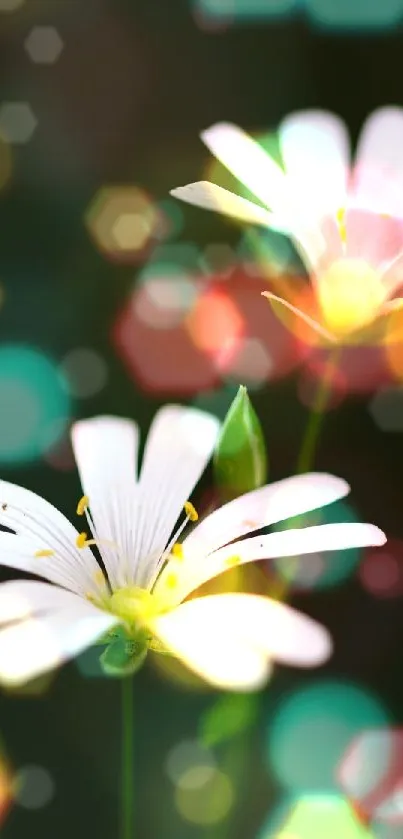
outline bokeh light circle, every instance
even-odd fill
[[[322,680],[311,686],[302,688],[289,696],[270,719],[268,725],[267,752],[271,770],[283,786],[296,793],[312,791],[331,791],[337,789],[337,773],[340,762],[350,742],[363,727],[377,726],[388,723],[388,713],[378,698],[369,691],[352,683],[333,680]]]
[[[166,772],[172,783],[179,784],[189,770],[196,769],[206,769],[205,777],[210,777],[216,767],[216,762],[213,754],[210,750],[205,748],[195,740],[185,740],[172,747],[167,756],[165,766]],[[187,779],[192,783],[192,775]]]
[[[207,291],[198,299],[193,310],[187,319],[187,328],[195,346],[207,354],[213,356],[218,367],[222,364],[226,364],[229,358],[233,358],[239,346],[239,342],[244,333],[245,325],[243,317],[236,303],[224,289],[215,288]]]
[[[387,543],[382,549],[374,551],[367,551],[365,556],[358,569],[358,576],[363,587],[368,593],[380,598],[391,598],[403,595],[403,541],[396,539],[388,539]]]
[[[90,348],[83,347],[79,347],[70,351],[64,358],[60,367],[62,375],[62,384],[67,384],[68,391],[73,397],[82,398],[89,398],[100,392],[105,387],[108,376],[108,370],[106,362],[97,352]]]
[[[217,824],[224,820],[230,811],[234,798],[233,788],[227,775],[218,770],[206,771],[207,767],[194,767],[185,771],[179,780],[175,792],[175,803],[178,811],[183,819],[196,825],[207,826]]]
[[[23,808],[32,810],[39,809],[49,804],[54,796],[55,787],[54,782],[48,770],[43,767],[35,765],[29,765],[21,769],[18,773],[15,780],[15,795],[17,803]]]
[[[56,365],[51,358],[35,348],[24,345],[9,344],[0,347],[0,403],[2,407],[0,414],[0,462],[9,466],[34,460],[42,455],[63,436],[71,415],[71,402]]]
[[[93,198],[86,212],[85,221],[87,228],[97,248],[110,260],[130,264],[135,264],[144,258],[158,236],[158,231],[160,224],[160,215],[158,209],[149,195],[139,187],[127,184],[106,186],[101,187]]]

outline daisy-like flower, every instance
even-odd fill
[[[374,112],[366,121],[359,140],[355,163],[351,168],[349,140],[346,127],[340,118],[331,113],[319,111],[298,112],[290,115],[281,123],[278,133],[283,169],[249,136],[233,124],[219,123],[204,131],[201,136],[208,148],[256,197],[265,207],[253,203],[209,182],[201,182],[174,189],[171,194],[189,203],[221,212],[246,222],[266,226],[289,235],[298,249],[310,277],[311,289],[301,310],[301,295],[287,289],[289,299],[266,292],[276,309],[279,304],[299,317],[328,343],[363,341],[368,330],[403,304],[403,299],[397,296],[403,283],[403,108],[385,107]]]
[[[249,493],[217,509],[198,524],[181,543],[179,536],[187,523],[199,517],[188,499],[212,453],[220,426],[212,415],[193,409],[169,404],[157,413],[147,439],[140,476],[136,478],[139,431],[131,420],[106,416],[78,422],[72,428],[72,442],[84,492],[76,511],[87,519],[86,529],[79,532],[54,506],[35,494],[11,483],[0,481],[0,522],[15,532],[0,532],[0,563],[41,577],[50,582],[17,580],[0,584],[0,681],[15,685],[45,672],[79,653],[106,633],[123,632],[130,649],[143,658],[148,649],[170,651],[210,683],[224,688],[251,689],[261,686],[267,677],[273,660],[306,667],[322,663],[331,653],[331,640],[323,627],[284,604],[259,595],[232,593],[186,598],[204,582],[237,564],[254,560],[385,543],[384,534],[373,525],[357,523],[333,524],[295,529],[238,540],[247,533],[330,503],[349,493],[345,480],[325,474],[307,474],[293,477]],[[95,546],[103,563],[97,562]]]

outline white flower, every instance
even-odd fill
[[[14,484],[0,481],[0,522],[16,533],[0,532],[0,564],[40,576],[50,582],[18,580],[0,584],[0,681],[16,685],[52,668],[75,655],[116,625],[123,625],[129,637],[145,636],[147,645],[167,648],[209,682],[223,688],[248,689],[260,687],[268,675],[272,659],[302,666],[318,665],[330,655],[331,643],[327,630],[284,604],[257,595],[234,593],[205,596],[182,602],[204,582],[235,563],[358,546],[383,544],[386,538],[379,529],[367,523],[332,524],[291,530],[230,542],[252,531],[330,503],[349,492],[346,482],[327,474],[305,474],[263,487],[219,508],[198,524],[180,545],[177,541],[183,525],[170,537],[184,507],[187,513],[184,523],[198,516],[187,500],[211,456],[219,429],[216,418],[195,409],[169,405],[157,412],[147,439],[140,476],[135,478],[139,435],[135,422],[113,417],[99,417],[74,424],[71,437],[85,495],[78,504],[77,512],[88,517],[87,533],[79,533],[63,514],[42,498]],[[90,547],[96,543],[106,572],[107,579]]]
[[[185,201],[212,210],[217,210],[240,220],[269,227],[291,235],[311,277],[312,295],[301,304],[301,296],[287,290],[291,300],[267,292],[267,297],[300,317],[325,340],[331,342],[357,340],[361,332],[403,305],[403,298],[396,296],[403,283],[403,108],[385,107],[374,112],[366,121],[359,141],[354,168],[351,170],[349,140],[346,127],[340,118],[329,112],[309,111],[291,114],[280,125],[278,134],[284,170],[250,137],[233,124],[219,123],[203,132],[202,139],[210,150],[269,210],[208,182],[199,182],[173,190],[171,194]]]

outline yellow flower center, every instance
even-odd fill
[[[135,586],[124,587],[113,592],[108,600],[107,607],[112,613],[124,621],[137,627],[145,624],[149,618],[150,619],[169,609],[168,598],[163,596]]]
[[[323,274],[318,277],[318,295],[319,303],[326,326],[336,337],[344,337],[369,325],[377,317],[386,297],[386,293],[379,275],[368,263],[360,259],[342,258],[334,262]]]

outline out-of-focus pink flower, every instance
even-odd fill
[[[220,122],[203,132],[202,139],[211,151],[254,195],[264,206],[253,203],[209,182],[199,182],[173,190],[174,196],[207,209],[217,210],[240,220],[277,230],[290,235],[310,275],[310,283],[302,291],[300,286],[286,295],[265,292],[276,311],[282,310],[291,327],[297,319],[313,334],[329,344],[367,342],[370,329],[372,342],[383,337],[387,317],[403,307],[403,297],[398,296],[403,284],[403,108],[385,107],[374,112],[365,123],[359,141],[354,166],[350,161],[350,145],[346,127],[340,118],[330,112],[306,111],[289,115],[278,128],[283,169],[250,137],[235,125]]]

